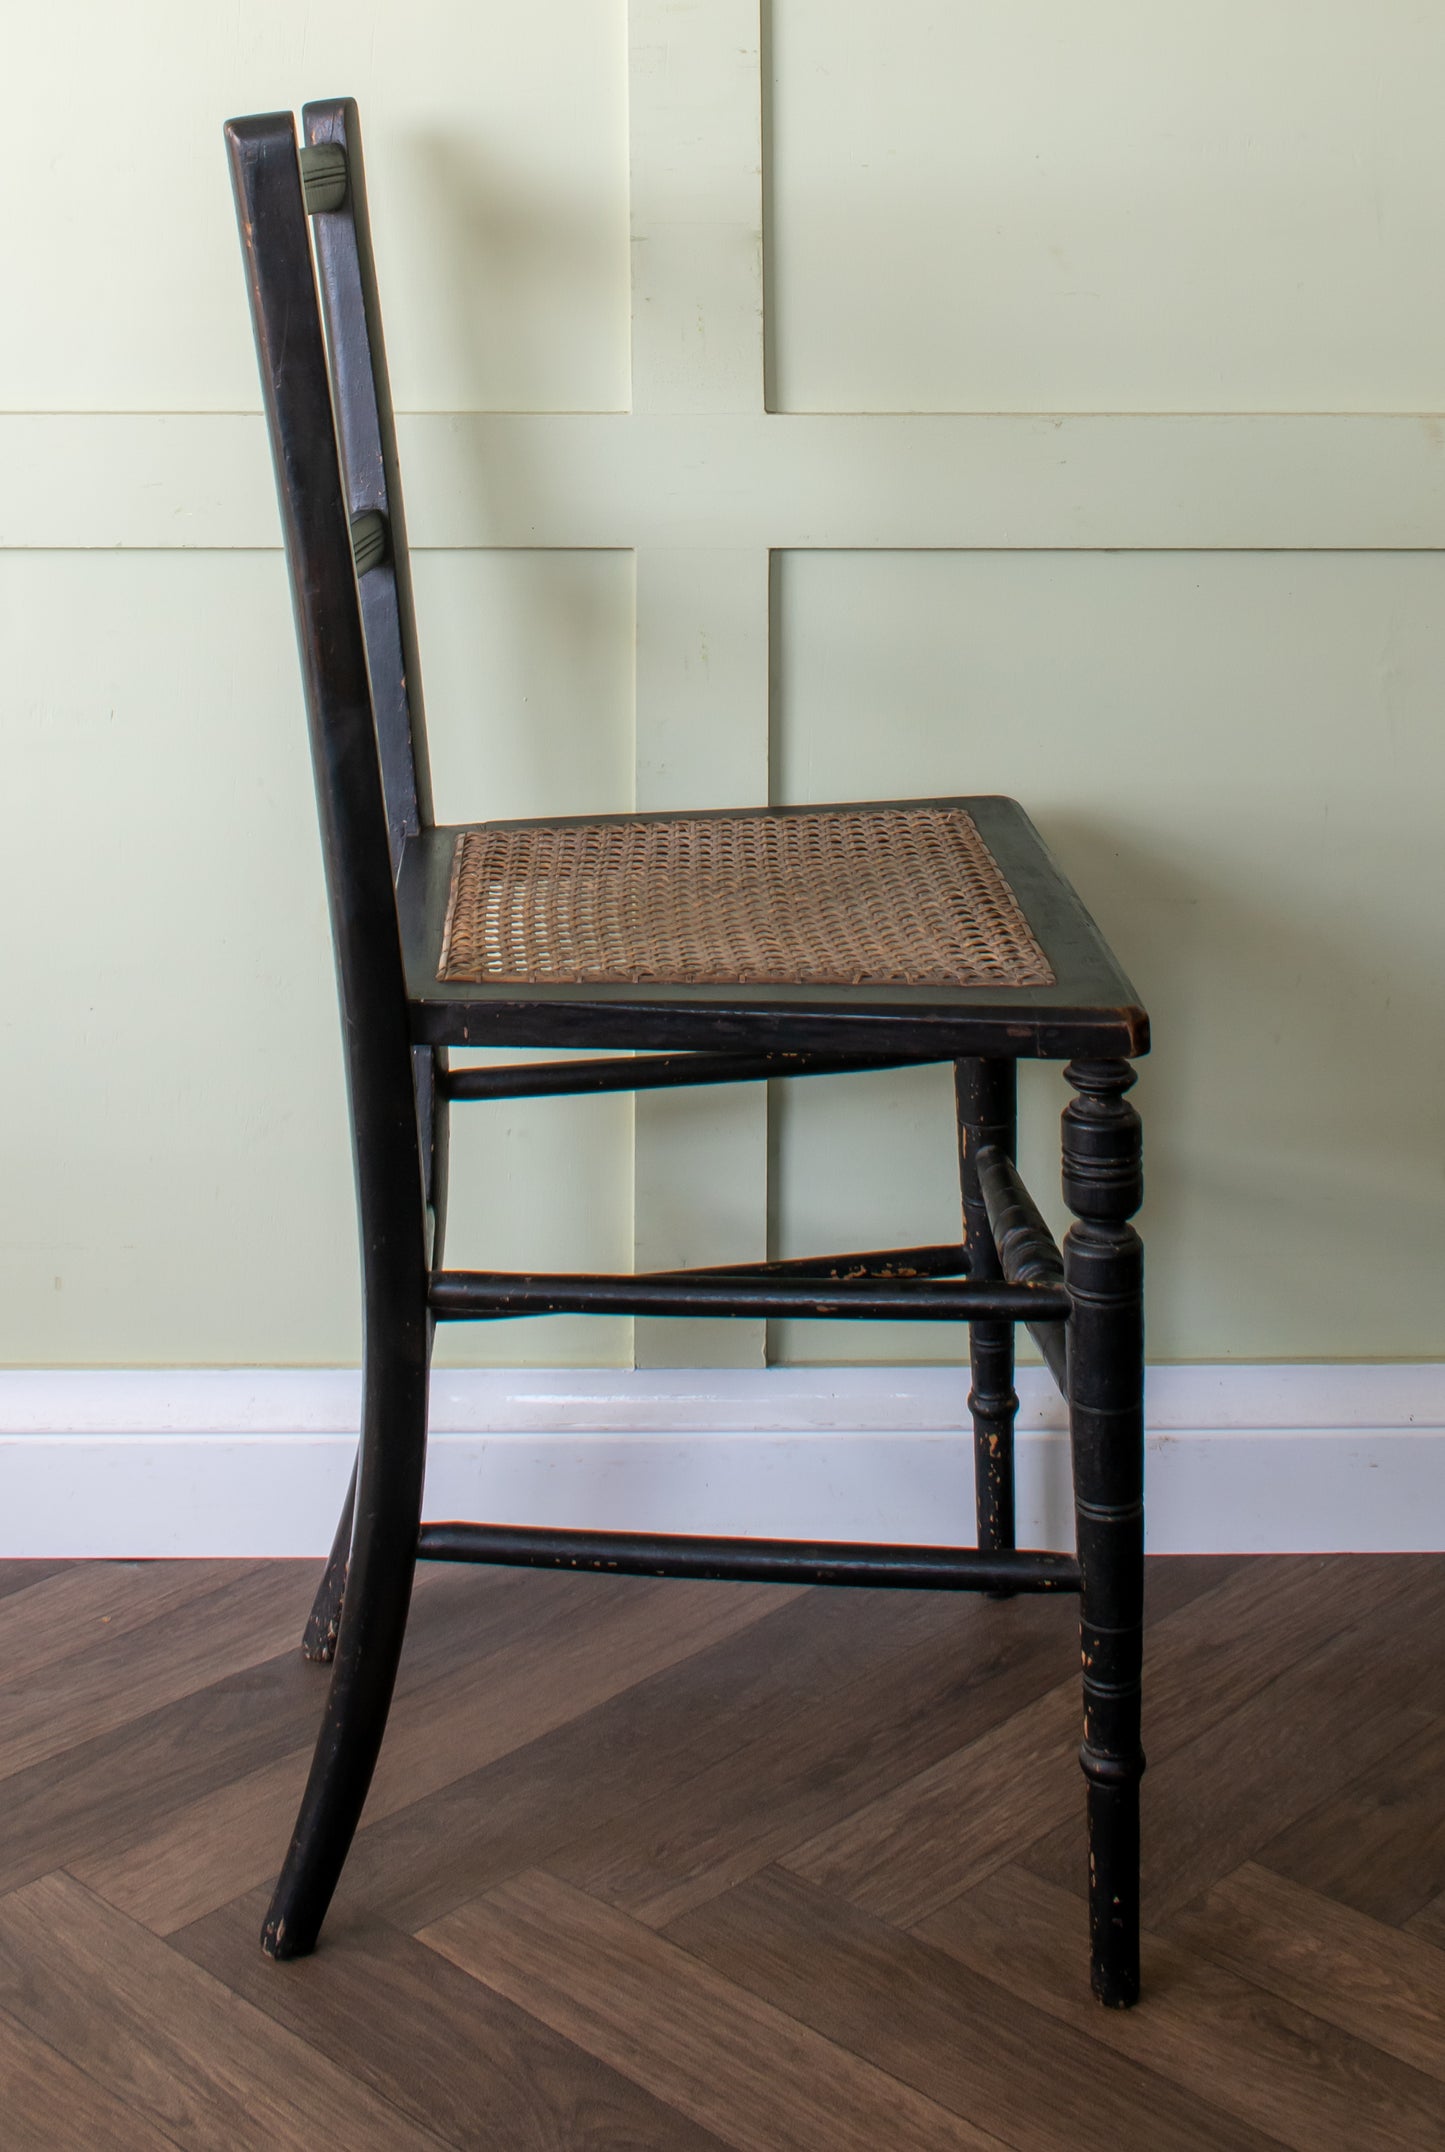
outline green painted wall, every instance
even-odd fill
[[[1445,347],[1445,148],[1432,111],[1445,25],[1406,5],[1226,3],[1190,25],[1123,0],[960,11],[935,0],[772,0],[764,49],[769,395],[780,412],[1119,412],[1111,487],[1155,499],[1159,472],[1131,413],[1218,412],[1221,452],[1262,423],[1252,497],[1197,544],[1120,552],[1083,506],[1021,539],[994,467],[984,539],[967,550],[778,545],[771,594],[771,786],[778,801],[998,790],[1022,797],[1093,906],[1153,1010],[1158,1050],[1144,1069],[1153,1354],[1162,1360],[1434,1358],[1445,1221],[1444,571],[1440,426],[1406,427],[1398,528],[1375,464],[1360,470],[1362,538],[1283,415],[1438,409]],[[69,0],[12,26],[12,73],[27,85],[0,142],[8,217],[0,257],[12,328],[0,345],[0,628],[6,660],[0,1112],[0,1360],[12,1365],[335,1364],[358,1356],[356,1258],[330,960],[284,574],[264,493],[255,379],[219,126],[228,113],[350,89],[363,101],[397,402],[405,412],[625,412],[630,392],[629,168],[665,152],[690,174],[667,245],[708,223],[709,111],[667,134],[668,39],[690,36],[688,8],[625,0],[194,7],[154,0],[116,11]],[[638,574],[625,541],[556,536],[514,551],[428,540],[415,569],[440,810],[447,816],[619,810],[637,797]],[[948,1082],[940,1070],[800,1087],[772,1107],[768,1199],[745,1202],[782,1251],[951,1237],[957,1227]],[[627,1268],[635,1247],[633,1110],[619,1099],[473,1111],[457,1135],[453,1258],[483,1265]],[[626,1364],[628,1327],[579,1321],[450,1333],[446,1355],[480,1363]],[[773,1332],[777,1358],[950,1356],[959,1339],[795,1324]],[[541,430],[534,464],[495,474],[509,503],[535,500],[538,531],[566,530],[575,443]],[[1058,1072],[1026,1082],[1025,1162],[1052,1214]],[[824,530],[868,473],[839,474],[823,449],[799,462],[797,525]],[[682,727],[647,780],[674,798],[726,761],[715,736]],[[687,491],[683,434],[635,480],[651,505]],[[1066,467],[1073,439],[1040,419],[1017,448]],[[412,523],[424,538],[447,460],[432,441]],[[725,1151],[720,1105],[697,1100],[697,1136]],[[485,536],[491,474],[481,471],[467,515]],[[1265,529],[1280,501],[1296,519],[1289,551]],[[1162,520],[1194,528],[1186,481]],[[703,636],[681,667],[724,662]]]

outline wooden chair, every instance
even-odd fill
[[[309,1656],[335,1660],[325,1715],[298,1821],[262,1936],[267,1953],[289,1959],[313,1948],[361,1812],[385,1727],[418,1557],[711,1578],[1080,1595],[1093,1989],[1106,2004],[1136,2000],[1143,1508],[1141,1243],[1129,1222],[1141,1199],[1140,1120],[1126,1096],[1149,1031],[1135,993],[1021,808],[996,796],[685,816],[640,815],[436,828],[431,811],[405,533],[354,103],[308,105],[300,151],[291,113],[243,117],[226,126],[297,625],[339,981],[364,1267],[364,1402],[357,1472],[306,1636]],[[840,1544],[565,1531],[421,1521],[430,1344],[435,1322],[564,1312],[967,1322],[978,1547]],[[512,1275],[443,1269],[448,1107],[454,1102],[755,1080],[946,1061],[955,1065],[964,1244],[648,1275]],[[1078,1557],[1014,1547],[1014,1329],[1029,1328],[1069,1405]],[[1061,1255],[1014,1167],[1016,1062],[1064,1059],[1075,1096],[1062,1117],[1063,1192],[1075,1219]],[[595,1058],[450,1070],[448,1046],[593,1049]]]

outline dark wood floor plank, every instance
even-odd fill
[[[292,1624],[284,1649],[10,1776],[4,1783],[5,1828],[0,1834],[0,1890],[10,1890],[54,1869],[103,1856],[104,1849],[155,1833],[169,1813],[255,1770],[292,1756],[297,1788],[325,1694],[326,1671],[306,1664],[298,1647],[299,1628]],[[430,1585],[419,1597],[403,1665],[428,1652],[435,1605],[447,1595]],[[291,1593],[299,1586],[306,1603],[315,1585],[317,1564],[284,1564]],[[225,1639],[214,1605],[206,1616],[194,1615],[198,1636]],[[436,1642],[440,1650],[452,1649],[458,1632],[453,1621]],[[0,1640],[5,1630],[6,1606],[0,1604]],[[254,1564],[258,1576],[270,1565]]]
[[[1006,1658],[1020,1688],[1026,1692],[1033,1623],[1002,1625],[1008,1643],[982,1650],[970,1629],[933,1594],[869,1594],[866,1607],[842,1592],[810,1591],[743,1629],[603,1701],[529,1744],[363,1831],[352,1860],[353,1901],[414,1929],[521,1869],[549,1865],[551,1856],[608,1823],[621,1826],[652,1798],[664,1804],[714,1765],[741,1771],[744,1753],[759,1736],[787,1742],[798,1718],[826,1697],[842,1708],[850,1682],[874,1670],[921,1698],[936,1659],[947,1667],[949,1685],[959,1686],[959,1670]]]
[[[172,1937],[172,1946],[410,2117],[466,2152],[572,2152],[715,2152],[721,2142],[430,1949],[378,1921],[341,1915],[327,1924],[322,1952],[308,1961],[280,1966],[264,1958],[256,1945],[267,1897],[259,1891]]]
[[[1156,2144],[1175,2152],[1266,2152],[1278,2142],[1025,2002],[943,1952],[773,1868],[670,1925],[666,1934],[730,1979],[1026,2152],[1118,2152],[1121,2146]]]
[[[1418,1910],[1406,1924],[1406,1932],[1445,1951],[1445,1892]]]
[[[671,1773],[620,1816],[599,1816],[586,1836],[541,1864],[653,1925],[661,1925],[759,1869],[845,1812],[896,1786],[1044,1693],[1075,1660],[1076,1610],[1046,1601],[954,1604],[920,1596],[918,1646],[906,1661],[884,1631],[888,1594],[876,1594],[865,1607],[839,1607],[836,1628],[855,1643],[832,1667],[797,1667],[778,1714],[750,1699],[732,1737],[708,1765],[683,1780]],[[1215,1589],[1241,1565],[1235,1558],[1185,1558],[1146,1565],[1150,1614],[1157,1620]],[[665,1730],[656,1747],[667,1753]]]
[[[1216,1590],[1232,1576],[1243,1575],[1261,1562],[1259,1557],[1232,1555],[1149,1555],[1145,1564],[1145,1625],[1155,1624],[1203,1595]]]
[[[0,1599],[30,1588],[35,1584],[77,1565],[69,1561],[18,1558],[0,1560]]]
[[[114,1645],[119,1639],[163,1617],[174,1615],[217,1589],[256,1575],[257,1562],[185,1561],[96,1561],[66,1565],[32,1583],[5,1611],[3,1630],[5,1649],[0,1678],[7,1682],[30,1676],[79,1655],[87,1658]]]
[[[152,2122],[186,2152],[313,2152],[324,2143],[385,2146],[399,2152],[433,2152],[444,2141],[413,2122],[138,1925],[126,1919],[66,1876],[45,1877],[0,1901],[0,2005],[145,2121]]]
[[[886,1918],[908,1925],[1054,1830],[1071,1884],[1082,1852],[1082,1785],[1075,1762],[1081,1714],[1076,1682],[1070,1681],[882,1798],[860,1807],[779,1858],[787,1869]],[[1316,1656],[1353,1616],[1412,1606],[1433,1565],[1410,1558],[1368,1561],[1273,1558],[1244,1566],[1212,1591],[1163,1618],[1149,1633],[1146,1649],[1145,1738],[1156,1773],[1172,1752],[1203,1736],[1278,1679],[1282,1669]]]
[[[285,1651],[234,1683],[224,1683],[167,1713],[136,1722],[129,1742],[96,1745],[95,1762],[117,1771],[121,1790],[129,1781],[134,1749],[197,1758],[210,1748],[218,1755],[214,1771],[177,1769],[173,1782],[162,1780],[150,1802],[112,1801],[109,1829],[93,1833],[90,1845],[65,1854],[65,1865],[110,1902],[162,1932],[237,1896],[277,1867],[303,1787],[330,1676],[328,1669],[302,1660],[297,1633]],[[413,1695],[439,1679],[468,1687],[491,1655],[504,1654],[531,1619],[575,1616],[579,1581],[565,1576],[524,1580],[500,1570],[431,1567],[419,1573],[397,1685],[398,1718]],[[169,1920],[150,1920],[154,1893]],[[303,1565],[314,1589],[316,1564]],[[91,1749],[71,1760],[88,1766]],[[542,1588],[517,1592],[523,1582]]]
[[[1402,1925],[1445,1890],[1445,1720],[1429,1717],[1363,1771],[1323,1799],[1315,1797],[1256,1853],[1259,1864],[1381,1921]]]
[[[1089,1996],[1079,1973],[1083,1907],[1071,1894],[1018,1868],[1006,1868],[922,1922],[919,1933],[1021,1998],[1302,2152],[1438,2152],[1444,2111],[1437,2082],[1172,1941],[1147,1933],[1142,1956],[1146,2001],[1133,2011],[1105,2011]]]
[[[784,1595],[774,1610],[570,1718],[565,1724],[383,1817],[370,1812],[346,1870],[347,1901],[411,1929],[511,1874],[548,1862],[558,1849],[741,1752],[752,1738],[788,1737],[801,1709],[816,1710],[885,1662],[896,1670],[901,1715],[913,1721],[891,1767],[902,1776],[910,1753],[946,1746],[948,1728],[933,1706],[965,1691],[978,1713],[985,1684],[996,1683],[992,1709],[1012,1709],[1053,1660],[1055,1626],[1069,1631],[1073,1612],[1032,1600],[985,1612],[979,1603],[919,1594],[814,1592]],[[309,1751],[302,1748],[289,1760],[76,1871],[112,1900],[164,1932],[200,1916],[269,1861],[289,1828]],[[1213,1588],[1241,1564],[1233,1557],[1156,1558],[1147,1566],[1150,1604],[1166,1612]],[[457,1682],[485,1694],[491,1677],[474,1659],[487,1632],[478,1629],[453,1670]],[[526,1592],[515,1626],[529,1626],[541,1578],[513,1576],[508,1581]],[[767,1860],[741,1843],[721,1852],[743,1871]],[[416,1649],[415,1619],[403,1663],[401,1694],[408,1694]],[[594,1579],[572,1579],[580,1621]],[[693,1869],[688,1888],[696,1892],[707,1880]],[[798,1753],[798,1776],[811,1767]]]
[[[327,1679],[299,1659],[295,1605],[269,1657],[263,1565],[60,1565],[0,1590],[0,1727],[57,1749],[8,1777],[0,1865],[0,2147],[317,2145],[692,2148],[1008,2145],[1016,2152],[1192,2152],[1279,2142],[1320,2152],[1445,2143],[1436,1968],[1445,1962],[1445,1571],[1438,1560],[1391,1557],[1151,1563],[1145,1795],[1150,1902],[1175,1924],[1146,1938],[1144,2001],[1132,2016],[1101,2012],[1088,1996],[1071,1607],[735,1588],[424,1567],[402,1671],[395,1741],[317,1957],[277,1968],[255,1950],[261,1892],[287,1838]],[[802,1879],[809,1852],[839,1830],[853,1841],[843,1880],[867,1910]],[[69,1863],[114,1890],[120,1913],[56,1870]],[[241,1603],[262,1656],[244,1664],[231,1611]],[[282,1577],[303,1612],[318,1565]],[[879,1921],[913,1919],[972,1883],[910,1936]],[[121,1915],[148,1909],[169,1941]]]
[[[652,1931],[557,1880],[534,1871],[457,1910],[422,1934],[423,1942],[744,2152],[956,2152],[997,2152],[999,2141],[748,1993]]]
[[[1169,1922],[1168,1934],[1197,1954],[1228,1966],[1256,1986],[1266,1988],[1445,2084],[1445,1952],[1255,1865],[1246,1864]]]
[[[1175,1746],[1217,1723],[1292,1666],[1359,1622],[1376,1622],[1386,1630],[1418,1620],[1421,1606],[1439,1599],[1443,1568],[1436,1556],[1253,1557],[1241,1563],[1217,1589],[1161,1621],[1146,1639],[1146,1712],[1155,1734]]]
[[[104,2152],[170,2152],[177,2142],[90,2080],[82,2070],[4,2012],[0,2012],[0,2140],[9,2152],[58,2152],[61,2147],[104,2148]]]
[[[1385,1646],[1396,1617],[1378,1613],[1358,1622],[1306,1658],[1284,1669],[1277,1679],[1193,1740],[1164,1753],[1144,1782],[1142,1888],[1145,1919],[1155,1925],[1255,1853],[1302,1809],[1422,1730],[1409,1671]],[[1081,1891],[1086,1887],[1086,1858],[1081,1833],[1061,1827],[1022,1856],[1025,1866],[1047,1879]],[[1421,1593],[1421,1618],[1445,1621],[1444,1576],[1429,1593]]]
[[[657,1927],[751,1874],[834,1819],[956,1752],[1054,1685],[1076,1653],[1074,1609],[1064,1604],[975,1601],[956,1608],[934,1594],[919,1610],[913,1651],[878,1649],[864,1608],[840,1607],[838,1627],[857,1638],[851,1665],[846,1654],[824,1679],[784,1683],[773,1695],[773,1708],[738,1714],[727,1746],[682,1784],[667,1779],[655,1792],[642,1784],[632,1808],[603,1821],[546,1863],[550,1870]]]
[[[280,1655],[13,1776],[4,1783],[5,1827],[0,1834],[0,1890],[10,1890],[62,1865],[89,1858],[113,1839],[156,1829],[157,1817],[235,1779],[261,1761],[291,1752],[318,1710],[314,1674],[294,1649]]]
[[[900,1787],[858,1809],[778,1858],[784,1869],[897,1925],[909,1925],[1015,1856],[1068,1817],[1082,1830],[1083,1796],[1077,1761],[1079,1705],[1074,1681],[1056,1688]]]
[[[167,1564],[165,1577],[140,1577],[129,1608],[107,1621],[88,1613],[82,1616],[87,1634],[77,1637],[71,1608],[57,1604],[50,1643],[64,1635],[65,1652],[42,1651],[38,1659],[0,1684],[0,1780],[77,1746],[287,1649],[299,1636],[315,1586],[297,1564],[229,1565],[230,1574],[203,1573],[201,1592],[186,1594],[176,1565]],[[36,1599],[75,1600],[91,1580],[85,1570],[71,1572],[27,1594],[17,1610],[33,1618],[53,1611],[35,1606]],[[104,1589],[87,1597],[91,1605],[121,1606],[125,1597],[113,1575],[96,1580]]]
[[[399,1690],[365,1815],[372,1823],[536,1738],[599,1702],[776,1609],[791,1595],[782,1587],[565,1576],[516,1576],[485,1647],[420,1685]],[[317,1694],[302,1750],[293,1745],[244,1778],[233,1772],[184,1810],[174,1809],[158,1827],[76,1867],[103,1896],[162,1934],[187,1924],[272,1877],[287,1844],[321,1699]]]
[[[11,1890],[57,1867],[105,1860],[112,1845],[128,1845],[161,1829],[168,1814],[249,1773],[289,1759],[298,1793],[325,1692],[326,1672],[303,1661],[294,1624],[284,1649],[11,1776],[4,1783],[5,1828],[0,1834],[0,1890]],[[406,1653],[426,1655],[434,1605],[446,1596],[431,1585],[419,1597]],[[300,1584],[307,1604],[316,1579],[316,1563],[285,1564],[292,1590]],[[214,1606],[206,1617],[195,1616],[198,1635],[224,1638]],[[454,1622],[436,1642],[442,1652],[453,1647],[457,1632]],[[4,1635],[5,1609],[0,1605],[0,1639]]]

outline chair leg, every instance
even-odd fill
[[[1008,1322],[977,1322],[970,1326],[971,1387],[968,1401],[974,1434],[975,1493],[978,1547],[988,1551],[1008,1551],[1016,1546],[1014,1428],[1018,1400],[1014,1387],[1014,1326]],[[955,1062],[955,1088],[963,1214],[971,1277],[988,1281],[1002,1276],[977,1175],[976,1153],[989,1143],[1014,1154],[1016,1139],[1016,1064],[1009,1060],[968,1059]],[[1013,1596],[1001,1590],[988,1596]]]
[[[1144,1515],[1142,1244],[1129,1221],[1143,1197],[1140,1119],[1124,1094],[1136,1079],[1127,1061],[1073,1062],[1065,1072],[1077,1095],[1063,1114],[1063,1190],[1075,1219],[1064,1244],[1065,1275],[1074,1304],[1069,1327],[1069,1405],[1081,1602],[1084,1727],[1081,1761],[1087,1784],[1091,1963],[1093,1992],[1109,2007],[1128,2007],[1139,1995],[1139,1784],[1146,1762],[1140,1745]]]
[[[273,1958],[290,1959],[313,1949],[361,1815],[386,1723],[405,1631],[418,1545],[426,1446],[427,1326],[423,1300],[410,1310],[391,1309],[389,1319],[368,1326],[355,1528],[326,1710],[291,1844],[262,1932],[262,1948]]]
[[[330,1664],[334,1660],[350,1556],[359,1459],[353,1465],[347,1491],[324,1573],[309,1614],[302,1640],[302,1655],[311,1663]]]

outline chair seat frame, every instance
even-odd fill
[[[261,1936],[270,1956],[292,1959],[313,1949],[357,1827],[386,1725],[418,1559],[849,1586],[1078,1594],[1080,1603],[1092,1985],[1106,2005],[1137,2000],[1143,1489],[1142,1248],[1131,1221],[1142,1197],[1141,1123],[1128,1097],[1148,1020],[1088,916],[1038,844],[1003,862],[1041,939],[1068,958],[1057,992],[841,994],[836,990],[441,990],[436,983],[438,861],[451,855],[432,817],[404,522],[354,103],[338,100],[306,106],[302,148],[290,112],[235,119],[226,129],[297,626],[341,1004],[361,1246],[365,1338],[362,1424],[357,1466],[304,1641],[308,1657],[332,1663],[329,1692],[301,1811]],[[977,1547],[925,1547],[557,1530],[422,1519],[429,1364],[435,1323],[564,1313],[964,1322],[969,1328]],[[504,1274],[444,1269],[448,1113],[453,1103],[845,1074],[942,1060],[953,1062],[964,1237],[956,1244],[626,1276]],[[1077,1549],[1073,1556],[1015,1546],[1013,1339],[1021,1322],[1035,1339],[1069,1410]],[[1063,1192],[1074,1222],[1059,1249],[1015,1166],[1017,1060],[1064,1057],[1074,1096],[1062,1115]],[[583,1048],[589,1059],[452,1070],[447,1046],[472,1043]],[[1027,824],[1012,802],[964,802],[979,807]]]

